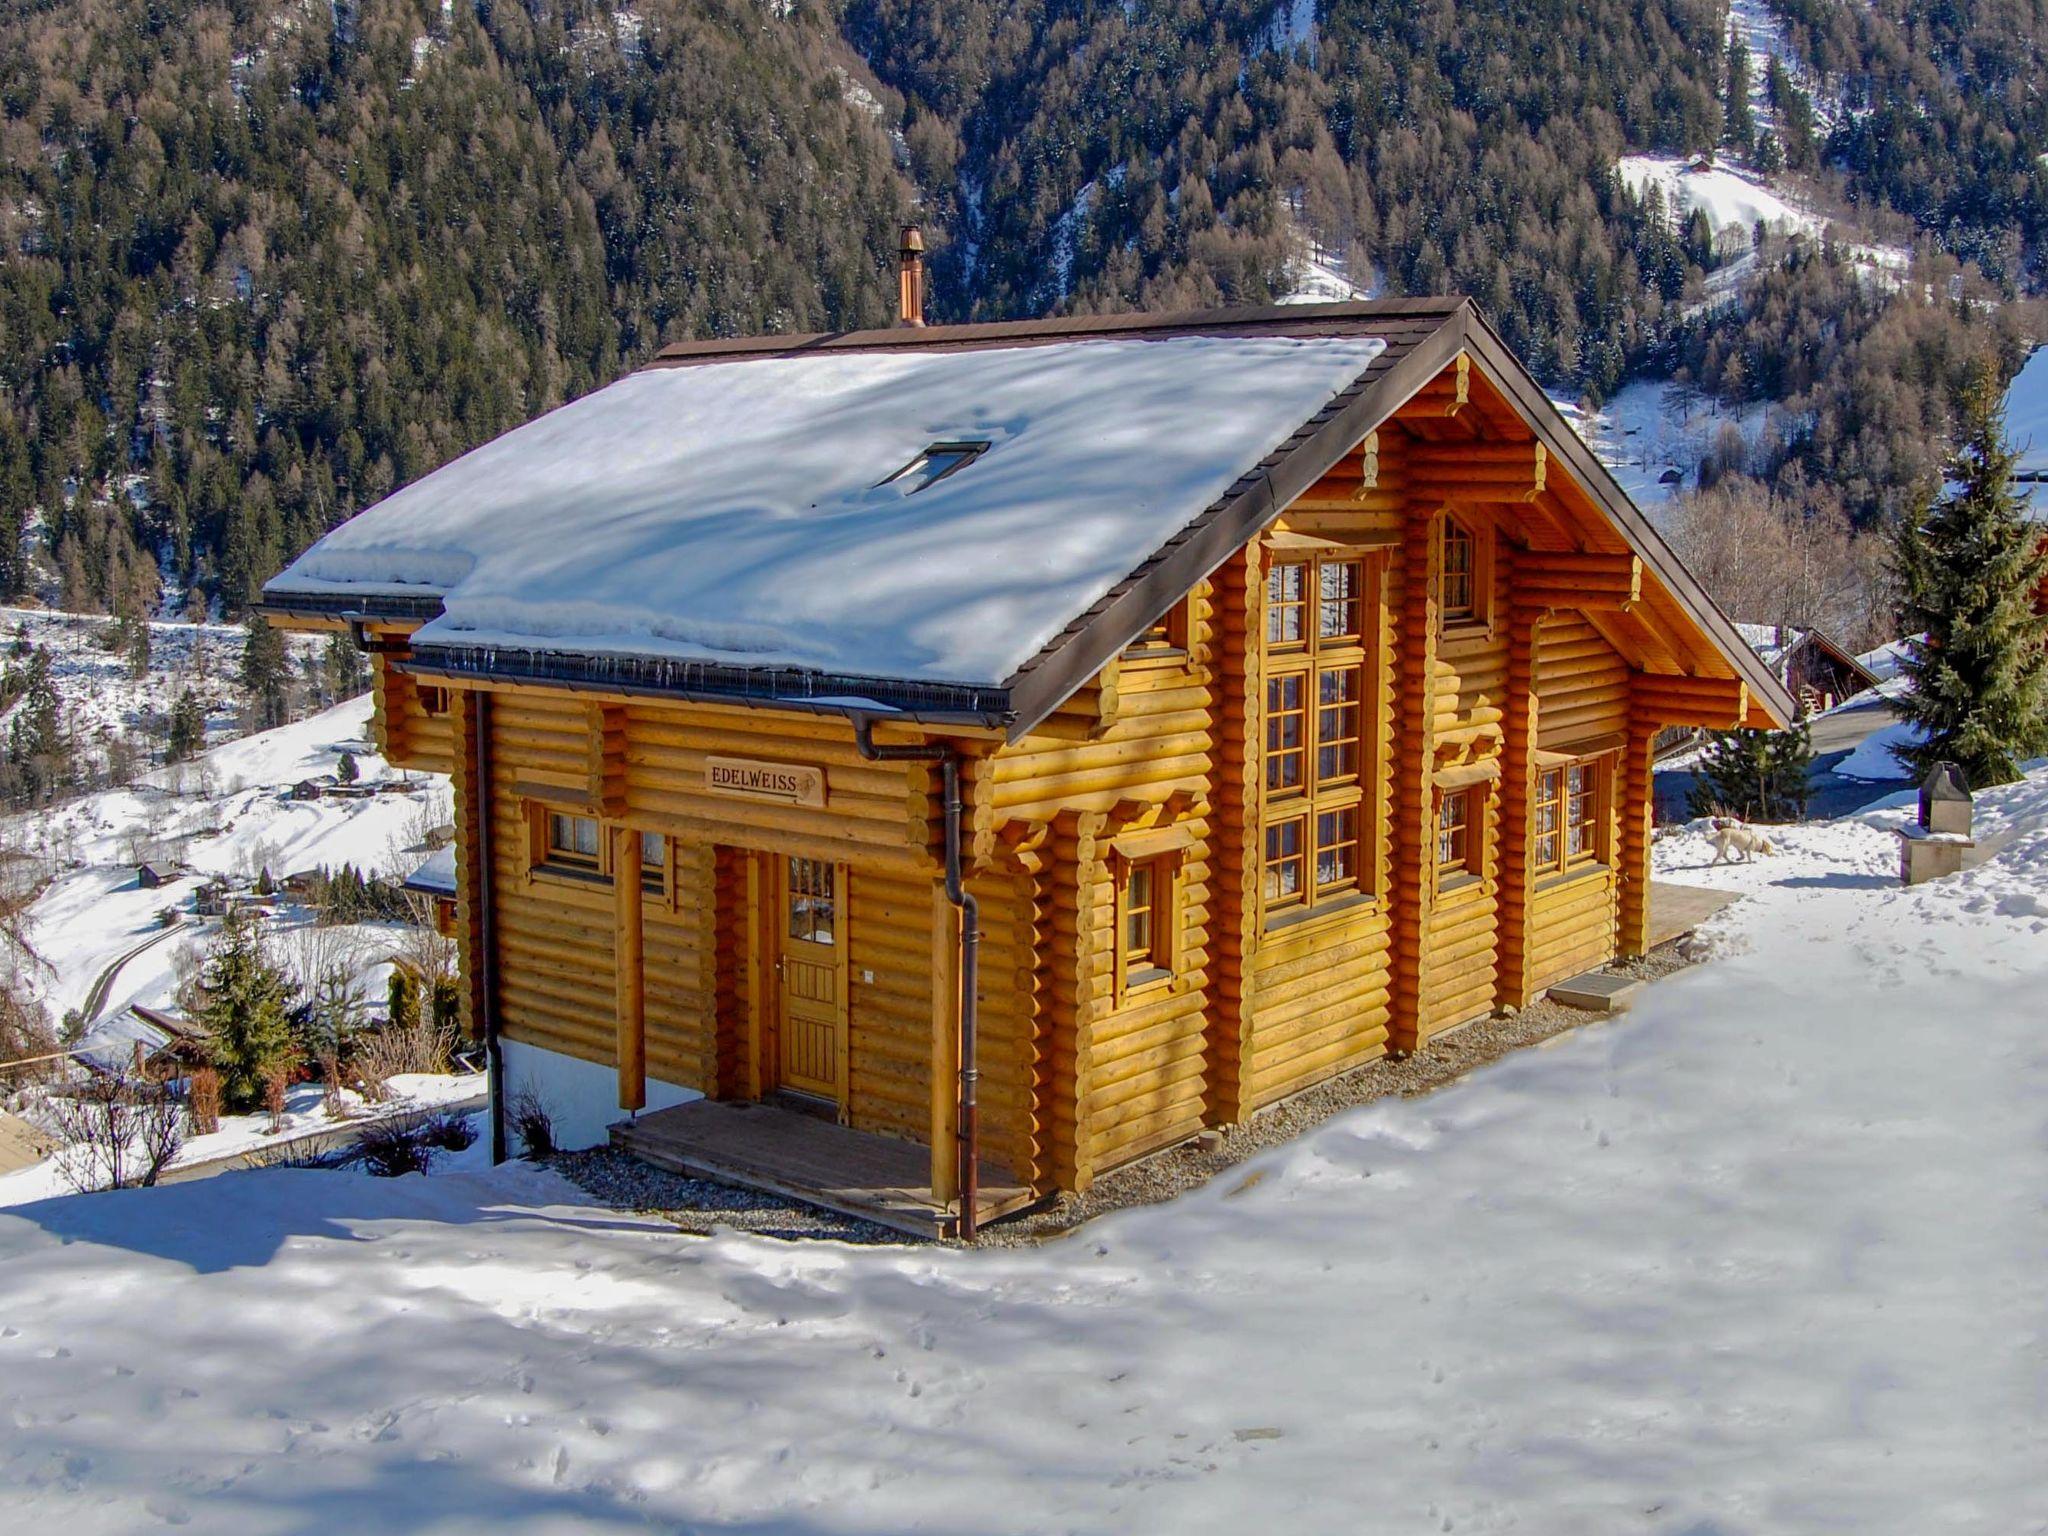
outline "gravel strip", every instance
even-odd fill
[[[1107,1175],[1084,1195],[1067,1194],[981,1229],[981,1247],[1023,1247],[1059,1237],[1105,1212],[1168,1201],[1267,1149],[1294,1139],[1341,1112],[1391,1095],[1411,1098],[1433,1092],[1491,1061],[1603,1017],[1542,999],[1512,1016],[1488,1016],[1461,1027],[1405,1059],[1384,1058],[1317,1085],[1221,1133],[1172,1147]],[[787,1239],[826,1238],[861,1244],[914,1244],[927,1241],[778,1196],[663,1171],[607,1148],[555,1155],[547,1164],[610,1208],[654,1217],[692,1234],[728,1229]],[[1608,969],[1633,978],[1652,982],[1694,963],[1701,951],[1681,941]]]
[[[657,1218],[691,1234],[708,1235],[719,1230],[735,1230],[782,1239],[823,1238],[862,1244],[914,1243],[921,1241],[881,1226],[771,1194],[665,1171],[605,1146],[551,1156],[544,1163],[610,1208]]]

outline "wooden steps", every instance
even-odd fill
[[[935,1204],[929,1187],[930,1155],[924,1145],[859,1131],[811,1115],[760,1102],[697,1100],[612,1125],[610,1134],[614,1148],[667,1171],[766,1191],[927,1239],[955,1236],[958,1215]],[[984,1161],[977,1216],[983,1224],[1035,1202],[1036,1193]]]

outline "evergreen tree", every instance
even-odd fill
[[[360,770],[357,760],[351,751],[344,750],[339,756],[336,767],[336,778],[339,783],[344,785],[356,783],[360,776]]]
[[[221,1076],[223,1102],[230,1110],[244,1112],[262,1107],[267,1080],[276,1072],[296,1067],[298,1055],[293,1026],[295,988],[272,955],[257,918],[241,913],[230,913],[210,946],[200,974],[197,1020],[208,1030],[211,1061]]]
[[[166,762],[174,764],[185,761],[205,748],[206,712],[194,693],[188,688],[181,692],[172,709],[169,722],[165,756]]]
[[[1745,728],[1711,734],[1700,754],[1689,808],[1694,816],[1727,815],[1748,821],[1769,823],[1802,820],[1806,811],[1813,753],[1809,723],[1801,719],[1784,732]]]
[[[275,728],[289,722],[291,677],[288,655],[282,633],[253,613],[246,622],[240,681],[250,714],[252,729],[260,731]]]
[[[7,758],[21,797],[38,803],[72,777],[71,747],[63,725],[62,700],[52,676],[48,651],[33,651],[20,672],[20,700],[9,723]]]
[[[1742,33],[1731,29],[1725,52],[1724,141],[1744,155],[1752,151],[1755,132],[1754,117],[1749,98],[1751,80],[1749,55]]]
[[[412,1029],[420,1022],[420,1002],[418,981],[412,972],[399,965],[392,970],[388,984],[388,1011],[390,1023],[398,1029]]]
[[[1924,520],[1910,519],[1898,531],[1897,564],[1903,590],[1902,617],[1909,632],[1924,632],[1925,639],[1909,646],[1903,669],[1913,687],[1897,701],[1903,716],[1920,728],[1921,740],[1900,753],[1919,776],[1943,760],[1957,763],[1974,789],[2020,778],[2019,762],[2048,745],[2048,617],[2042,598],[2048,591],[2048,545],[2039,526],[2027,523],[2011,480],[2017,454],[2006,439],[1998,384],[1989,369],[1979,368],[1963,394],[1958,446],[1947,467],[1951,489],[1939,496]]]
[[[342,631],[331,634],[321,657],[321,661],[326,691],[330,699],[339,700],[351,697],[363,691],[368,684],[366,658],[351,634]]]

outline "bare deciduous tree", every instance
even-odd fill
[[[183,1110],[167,1085],[119,1074],[109,1074],[88,1079],[72,1093],[50,1099],[50,1110],[64,1144],[56,1159],[61,1173],[77,1192],[154,1186],[184,1143]]]

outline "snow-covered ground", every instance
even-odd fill
[[[1035,1251],[862,1249],[733,1235],[693,1240],[589,1206],[571,1187],[533,1168],[388,1181],[296,1170],[242,1174],[151,1192],[54,1200],[0,1216],[0,1484],[18,1525],[81,1536],[179,1522],[246,1533],[356,1529],[489,1533],[677,1529],[825,1532],[1151,1530],[2007,1533],[2043,1529],[2041,1468],[2048,1463],[2048,1342],[2041,1327],[2048,1050],[2038,1003],[2048,976],[2048,775],[1979,797],[1982,825],[2010,841],[1985,868],[1908,892],[1896,887],[1895,810],[1784,832],[1780,856],[1719,869],[1694,831],[1658,843],[1662,874],[1748,893],[1714,925],[1711,963],[1655,986],[1632,1014],[1515,1055],[1432,1097],[1363,1107],[1167,1206],[1121,1213]]]
[[[1766,401],[1735,409],[1699,392],[1680,390],[1666,381],[1644,379],[1622,386],[1602,407],[1589,412],[1573,402],[1553,397],[1553,401],[1637,504],[1656,521],[1663,504],[1679,491],[1697,486],[1699,464],[1732,431],[1740,434],[1746,448],[1753,448],[1770,425],[1774,407]]]
[[[189,687],[207,709],[210,732],[216,735],[236,729],[243,700],[239,674],[246,633],[242,626],[213,623],[150,622],[151,658],[148,670],[140,679],[129,676],[127,657],[102,643],[116,623],[109,617],[43,609],[0,606],[0,649],[24,631],[32,644],[50,655],[52,673],[70,730],[88,744],[108,733],[131,734],[167,717],[179,694]],[[319,636],[286,636],[288,650],[296,662],[325,643]]]
[[[423,834],[449,820],[450,793],[445,776],[400,773],[379,757],[369,739],[371,699],[365,695],[293,724],[216,747],[191,764],[154,771],[133,787],[102,792],[26,820],[12,831],[17,845],[34,849],[59,871],[30,910],[27,934],[46,964],[25,973],[54,1020],[82,1004],[103,968],[163,930],[158,916],[165,908],[189,909],[193,893],[210,875],[255,876],[266,866],[277,879],[302,870],[351,864],[367,874],[402,875],[424,855]],[[202,948],[214,925],[187,920],[176,936],[148,948],[123,965],[106,999],[105,1013],[133,1004],[171,1007],[179,953]],[[405,790],[358,799],[291,800],[282,793],[298,781],[332,773],[343,750],[354,752],[364,785],[399,780]],[[140,858],[180,864],[186,872],[158,889],[139,887],[135,867]],[[309,920],[280,903],[280,944],[289,952],[294,928]],[[354,934],[368,950],[378,946],[376,926],[362,925]],[[383,971],[365,971],[365,988],[381,988]]]
[[[186,1138],[171,1166],[183,1169],[258,1150],[285,1157],[326,1133],[375,1119],[402,1118],[439,1110],[481,1106],[486,1094],[481,1074],[452,1072],[443,1074],[398,1074],[386,1081],[387,1098],[373,1105],[346,1088],[340,1093],[340,1117],[328,1114],[322,1085],[302,1082],[288,1089],[285,1112],[273,1130],[269,1114],[222,1115],[218,1131]],[[0,1210],[72,1193],[61,1153],[29,1167],[0,1175]],[[473,1158],[458,1166],[477,1166]]]

